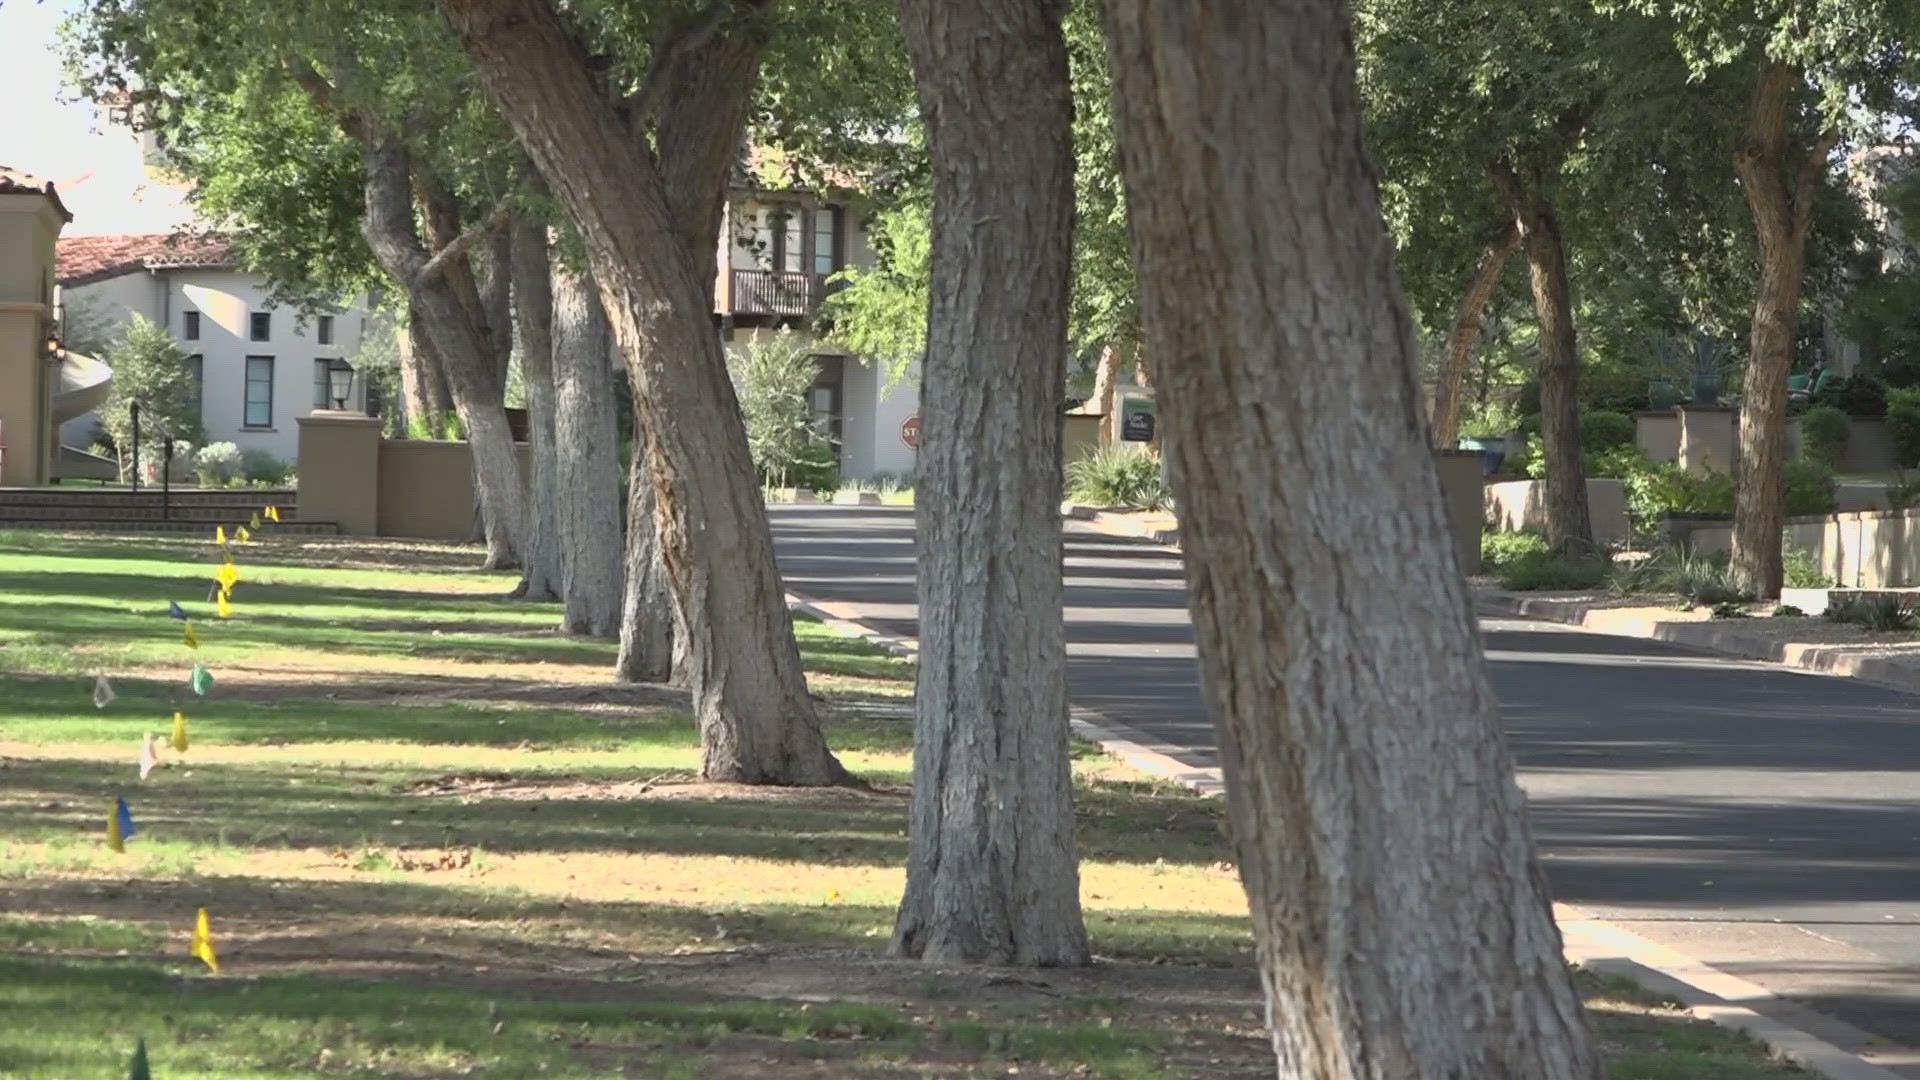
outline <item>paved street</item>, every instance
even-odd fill
[[[1883,1038],[1920,1048],[1920,699],[1859,683],[1703,656],[1668,645],[1602,636],[1537,622],[1488,617],[1481,626],[1557,898]],[[1069,674],[1075,702],[1194,752],[1196,762],[1210,763],[1213,734],[1201,705],[1178,556],[1167,550],[1069,526],[1066,576]],[[792,506],[773,510],[776,540],[789,589],[810,599],[862,605],[864,622],[892,635],[915,637],[913,520],[911,508]],[[1815,1017],[1790,1013],[1787,1018],[1817,1029]],[[1845,1045],[1845,1034],[1815,1031]]]

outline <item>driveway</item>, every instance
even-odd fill
[[[1679,647],[1595,634],[1527,620],[1487,617],[1481,621],[1486,650],[1556,897],[1887,1041],[1920,1046],[1920,699],[1856,682],[1706,656]],[[1213,732],[1201,703],[1179,556],[1166,548],[1103,535],[1069,522],[1066,568],[1068,674],[1074,702],[1183,748],[1194,764],[1213,764]],[[861,621],[888,634],[916,638],[913,511],[909,508],[792,506],[772,510],[777,550],[789,590],[812,600],[860,605]],[[1858,1040],[1791,1005],[1786,1018],[1844,1045]]]

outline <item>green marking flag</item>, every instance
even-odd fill
[[[203,664],[195,663],[190,679],[190,685],[195,695],[206,696],[213,681],[210,671]]]
[[[152,1080],[147,1051],[143,1037],[137,1041],[136,1048],[130,1066],[128,1080]]]

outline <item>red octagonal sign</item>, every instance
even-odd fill
[[[921,417],[916,413],[906,418],[902,423],[900,429],[900,437],[903,443],[910,448],[916,449],[920,446],[921,423]]]

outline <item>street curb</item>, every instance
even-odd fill
[[[1573,626],[1610,635],[1667,642],[1737,658],[1767,662],[1806,672],[1861,680],[1908,693],[1920,693],[1920,666],[1881,655],[1863,654],[1857,644],[1782,643],[1744,630],[1737,620],[1661,620],[1629,609],[1611,608],[1577,600],[1549,597],[1530,597],[1493,589],[1475,588],[1476,605],[1483,613],[1518,616]]]
[[[1063,517],[1092,524],[1096,530],[1111,535],[1147,540],[1165,546],[1177,548],[1179,544],[1179,528],[1163,529],[1142,526],[1122,516],[1088,506],[1066,503],[1062,505]]]
[[[1771,992],[1565,904],[1554,905],[1567,959],[1597,971],[1623,974],[1650,990],[1671,994],[1695,1016],[1754,1037],[1777,1053],[1830,1080],[1907,1080],[1809,1033],[1747,1007],[1740,1002],[1780,1000]],[[1180,784],[1209,798],[1225,795],[1220,767],[1091,710],[1071,705],[1072,731],[1150,776]],[[785,594],[789,606],[842,633],[865,640],[902,657],[917,658],[917,641],[879,633],[861,622],[859,605],[813,601],[790,591]],[[1518,602],[1511,594],[1495,594]]]
[[[1905,1078],[1785,1022],[1752,1009],[1748,1004],[1782,1001],[1770,991],[1568,905],[1555,904],[1555,917],[1561,929],[1565,954],[1570,961],[1597,972],[1624,975],[1651,992],[1670,994],[1697,1017],[1746,1033],[1782,1056],[1830,1080],[1901,1080]]]

